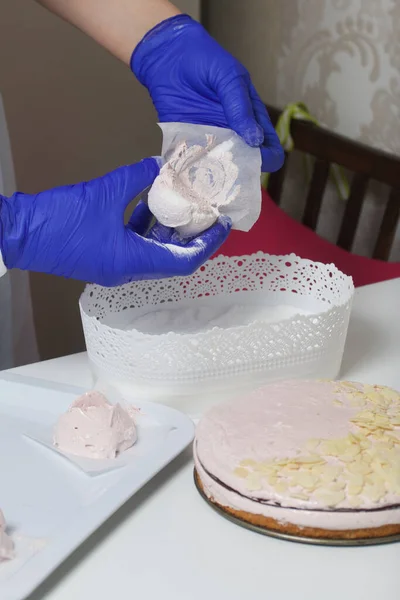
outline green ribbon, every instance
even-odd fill
[[[307,121],[319,126],[318,120],[311,115],[306,105],[301,102],[296,103],[291,103],[287,105],[279,117],[276,127],[276,131],[283,148],[287,152],[291,152],[294,148],[294,142],[291,133],[291,124],[293,119]],[[330,174],[336,187],[340,199],[344,201],[348,199],[350,191],[350,187],[346,176],[342,167],[333,163],[330,168]],[[313,159],[307,155],[305,157],[305,169],[309,182],[311,178]],[[270,173],[263,173],[261,177],[261,184],[264,189],[267,189]]]

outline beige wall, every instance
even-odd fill
[[[245,64],[259,93],[265,102],[273,104],[277,102],[276,93],[276,74],[275,70],[276,50],[281,35],[279,22],[280,12],[274,5],[284,2],[290,4],[294,0],[251,0],[243,1],[221,0],[206,0],[208,17],[208,27],[211,34],[228,50]]]
[[[116,167],[159,152],[160,137],[156,124],[156,116],[146,92],[136,81],[127,68],[78,31],[47,12],[31,0],[3,0],[0,4],[0,88],[3,96],[12,145],[18,188],[27,192],[33,192],[50,187],[92,178]],[[34,315],[41,357],[45,358],[77,351],[84,348],[77,303],[82,288],[82,284],[41,275],[31,275],[31,281]],[[198,0],[181,0],[177,5],[194,16],[198,16]]]

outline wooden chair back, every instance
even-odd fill
[[[295,149],[314,157],[315,161],[306,200],[302,223],[315,231],[317,225],[331,164],[336,164],[348,170],[353,174],[349,196],[336,243],[342,248],[351,252],[356,233],[364,200],[370,179],[389,185],[390,190],[372,257],[381,260],[388,260],[390,254],[400,215],[400,158],[349,139],[306,121],[292,120],[291,131]],[[280,203],[288,162],[288,154],[283,168],[269,177],[268,192],[276,204]],[[274,126],[280,115],[280,111],[274,107],[266,106]]]

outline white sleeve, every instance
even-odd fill
[[[11,149],[9,136],[4,109],[1,94],[0,95],[0,193],[9,196],[15,191],[16,187],[15,177],[13,165]],[[0,250],[0,277],[4,276],[7,270]]]
[[[5,266],[3,258],[1,252],[0,253],[0,277],[4,276],[6,274],[7,270],[6,266]]]

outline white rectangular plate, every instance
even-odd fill
[[[23,600],[92,533],[135,493],[184,449],[194,438],[194,424],[188,417],[163,405],[139,401],[136,406],[152,420],[160,425],[160,440],[155,439],[154,428],[143,427],[142,432],[138,421],[138,450],[142,439],[144,452],[117,468],[93,477],[59,454],[25,436],[37,426],[49,428],[78,395],[88,390],[13,375],[2,375],[0,379],[0,507],[4,513],[10,533],[16,544],[16,556],[14,560],[0,563],[0,600]],[[147,444],[146,436],[150,432],[156,444]]]

